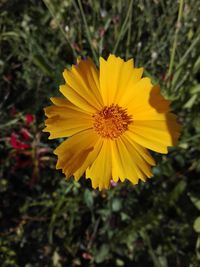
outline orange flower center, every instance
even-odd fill
[[[122,108],[117,105],[112,104],[111,106],[105,106],[102,110],[98,112],[93,115],[94,122],[93,125],[95,130],[101,137],[113,139],[118,137],[128,129],[128,125],[132,122],[132,116],[131,116],[127,114],[127,110]]]

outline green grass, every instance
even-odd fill
[[[2,0],[0,4],[0,71],[2,79],[0,81],[0,192],[1,196],[0,211],[0,266],[5,267],[41,267],[82,266],[99,267],[104,266],[147,267],[200,267],[200,231],[199,226],[200,204],[199,190],[200,186],[200,116],[199,112],[200,98],[200,37],[199,18],[200,2],[195,0],[166,0],[94,1],[50,0],[10,1]],[[160,83],[163,95],[172,100],[172,107],[183,127],[180,141],[176,148],[171,148],[168,155],[155,155],[158,164],[154,169],[154,177],[147,183],[140,183],[137,187],[127,183],[121,184],[109,191],[101,192],[92,190],[89,182],[81,179],[80,183],[65,181],[61,173],[55,170],[56,159],[51,152],[57,145],[59,141],[48,141],[48,134],[41,133],[44,126],[43,107],[50,104],[49,97],[58,95],[58,85],[63,83],[62,74],[63,68],[76,62],[76,56],[89,56],[98,64],[99,56],[107,57],[112,52],[126,59],[134,57],[136,66],[145,66],[145,75],[150,76],[155,83]],[[27,143],[31,146],[23,151],[13,149],[10,143],[10,136],[15,132],[22,141],[21,128],[27,128],[31,135]],[[35,121],[27,126],[26,119],[27,113],[35,114]]]

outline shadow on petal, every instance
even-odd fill
[[[166,125],[168,129],[169,133],[171,137],[171,142],[174,147],[177,143],[180,135],[181,126],[177,121],[177,117],[176,115],[169,112],[170,110],[170,101],[165,99],[161,94],[160,91],[160,87],[159,85],[155,85],[152,89],[150,95],[149,102],[152,107],[159,113],[165,113]]]

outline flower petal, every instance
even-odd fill
[[[107,61],[102,58],[100,58],[100,88],[104,104],[108,106],[114,103],[114,104],[118,104],[120,98],[124,93],[130,82],[132,83],[136,83],[141,77],[143,70],[142,68],[138,69],[134,69],[133,66],[133,59],[129,60],[126,62],[122,59],[113,55],[110,55],[107,60]]]
[[[91,60],[87,59],[88,60],[81,60],[69,70],[64,69],[63,75],[67,85],[67,90],[63,91],[63,89],[61,86],[61,91],[66,97],[67,98],[76,105],[77,105],[84,109],[84,105],[80,106],[80,102],[76,101],[76,98],[81,99],[82,97],[82,102],[86,102],[86,104],[91,106],[94,110],[101,109],[103,104],[101,96],[99,90],[99,75],[97,70],[95,66]]]
[[[139,107],[140,108],[145,106],[148,102],[150,95],[151,90],[153,86],[150,79],[148,78],[142,78],[136,83],[129,83],[129,86],[121,98],[119,102],[119,105],[122,106],[127,107],[132,111],[137,111]]]
[[[128,112],[133,115],[134,120],[165,120],[165,113],[169,112],[170,109],[169,104],[170,106],[170,101],[164,99],[164,98],[160,93],[160,89],[159,85],[153,86],[153,88],[150,82],[150,81],[146,79],[142,79],[138,84],[138,86],[136,90],[135,91],[133,100],[129,101],[128,106]]]
[[[71,102],[76,106],[80,108],[83,111],[89,114],[92,114],[96,112],[96,108],[92,107],[89,102],[81,96],[72,88],[66,84],[65,85],[61,85],[59,88],[60,92]]]
[[[90,178],[92,182],[92,186],[95,190],[98,186],[99,188],[99,190],[106,189],[108,189],[110,186],[111,174],[111,167],[112,169],[111,160],[111,156],[110,143],[111,141],[107,139],[106,138],[103,142],[102,147],[96,159],[93,163],[86,171],[86,178]]]
[[[151,171],[150,166],[146,160],[141,156],[129,140],[128,140],[125,136],[118,139],[114,142],[112,144],[113,153],[112,155],[112,159],[114,159],[113,164],[112,173],[112,177],[114,181],[118,180],[116,176],[117,172],[121,181],[125,181],[123,180],[128,179],[134,184],[137,184],[139,179],[145,181],[146,177],[151,177],[152,175]]]
[[[77,182],[79,179],[84,173],[88,167],[90,167],[97,157],[102,147],[103,140],[100,137],[94,146],[94,149],[90,152],[82,165],[75,173],[74,171],[74,177]]]
[[[149,165],[154,166],[156,165],[155,161],[146,148],[138,144],[131,139],[129,135],[129,134],[128,130],[126,133],[124,133],[123,137],[128,140],[128,141],[133,147],[137,152]]]
[[[66,140],[58,146],[54,152],[58,157],[58,161],[56,167],[58,169],[62,169],[63,173],[65,173],[66,177],[67,178],[68,178],[79,170],[82,166],[87,158],[89,154],[94,148],[99,138],[95,132],[91,129],[79,133],[73,136]]]
[[[66,99],[58,98],[51,98],[52,102],[56,104],[48,107],[43,110],[45,110],[45,114],[48,118],[45,122],[46,128],[42,131],[46,132],[50,132],[50,134],[49,139],[65,137],[67,137],[89,128],[92,128],[92,122],[91,115],[89,115],[83,112],[79,108],[75,106],[67,100]]]
[[[129,129],[128,133],[131,139],[142,146],[157,152],[163,153],[167,153],[168,152],[167,147],[175,145],[177,142],[179,135],[180,126],[176,123],[176,116],[173,116],[175,115],[168,113],[170,114],[165,115],[165,120],[148,120],[144,121],[140,120],[133,121],[133,122],[130,126],[129,124]]]
[[[118,182],[119,178],[122,182],[126,179],[126,169],[123,163],[123,155],[121,153],[119,145],[119,141],[118,143],[117,140],[113,140],[111,143],[112,162],[112,180],[113,178],[114,182]]]
[[[82,60],[79,62],[77,70],[78,71],[80,75],[84,77],[84,81],[87,86],[87,87],[91,92],[91,94],[93,94],[96,100],[98,107],[101,108],[103,104],[103,100],[101,96],[100,90],[99,77],[99,72],[92,60],[89,57],[88,59]]]

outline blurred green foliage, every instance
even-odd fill
[[[0,72],[2,78],[0,82],[0,192],[1,196],[0,211],[0,266],[5,267],[34,267],[89,266],[93,267],[110,266],[199,267],[200,263],[200,116],[200,2],[195,0],[176,1],[172,0],[97,1],[49,0],[10,1],[2,0],[0,4]],[[111,51],[126,59],[134,56],[136,66],[144,66],[148,76],[161,84],[163,94],[172,100],[172,109],[176,112],[183,127],[179,145],[175,148],[170,148],[170,154],[164,156],[155,154],[158,164],[154,169],[154,177],[148,182],[133,186],[128,183],[120,184],[108,191],[102,192],[91,190],[89,181],[81,179],[80,183],[65,181],[62,175],[55,170],[55,158],[52,151],[59,141],[48,141],[47,134],[41,134],[44,123],[43,107],[49,104],[49,97],[58,94],[58,85],[62,83],[62,70],[76,61],[76,56],[91,56],[94,60],[102,55],[106,58]],[[177,19],[181,3],[183,7],[179,23]],[[31,123],[27,118],[27,114],[34,114]],[[175,46],[175,58],[171,56]],[[171,62],[171,74],[169,70],[169,62]]]

